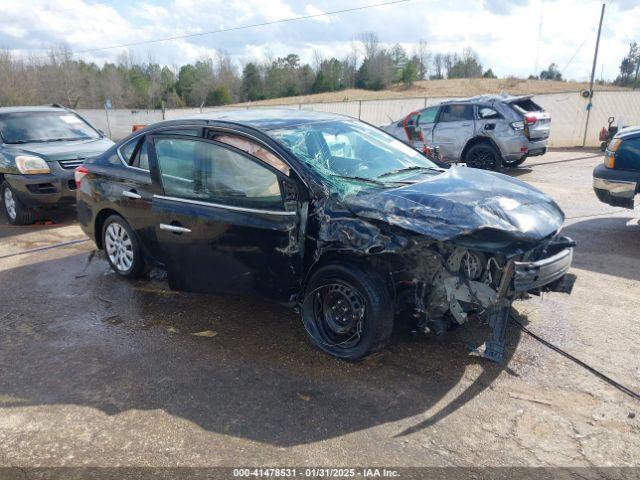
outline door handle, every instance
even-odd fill
[[[167,231],[178,234],[187,233],[191,233],[191,229],[184,227],[176,225],[167,224],[161,223],[159,226],[161,230]]]
[[[123,196],[131,199],[141,199],[142,197],[134,190],[130,190],[128,191],[126,190],[122,192],[122,194]]]

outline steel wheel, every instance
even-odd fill
[[[352,287],[344,283],[331,283],[318,288],[314,294],[313,305],[313,316],[320,339],[325,345],[347,349],[356,345],[360,341],[365,315],[365,302],[361,295]]]
[[[16,202],[13,196],[13,194],[10,188],[5,188],[3,198],[4,203],[6,212],[10,220],[14,221],[17,215],[16,206]]]
[[[105,231],[105,250],[113,266],[121,273],[127,272],[133,267],[134,257],[133,245],[130,237],[125,228],[117,222],[113,222],[108,225]]]

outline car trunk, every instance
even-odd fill
[[[521,116],[526,125],[525,133],[530,140],[539,140],[548,139],[550,132],[551,117],[546,111],[532,100],[529,95],[524,97],[517,97],[507,103]]]

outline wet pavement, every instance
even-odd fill
[[[0,220],[0,466],[253,466],[321,465],[368,466],[637,465],[640,451],[640,404],[516,329],[510,327],[507,360],[500,366],[468,355],[469,347],[482,343],[487,329],[471,324],[441,337],[413,337],[399,329],[386,350],[354,365],[322,355],[309,344],[298,316],[291,310],[255,299],[172,292],[157,271],[148,279],[127,281],[112,274],[102,254],[92,255],[94,244],[86,242],[23,254],[25,250],[84,238],[71,211],[46,213],[56,224],[48,226],[10,227]],[[640,234],[639,213],[600,204],[591,189],[591,170],[602,159],[598,153],[563,151],[533,158],[510,174],[533,184],[556,199],[568,217],[563,232],[578,241],[573,272],[579,276],[572,295],[550,294],[514,305],[520,318],[535,332],[636,391],[640,391]]]

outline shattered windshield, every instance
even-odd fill
[[[270,131],[270,136],[289,148],[296,157],[307,164],[322,176],[332,192],[344,195],[356,193],[364,188],[395,186],[409,174],[414,175],[422,170],[440,170],[435,164],[417,151],[391,136],[362,122],[345,120],[308,123]]]

